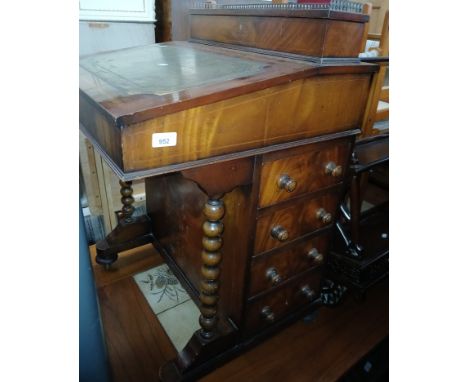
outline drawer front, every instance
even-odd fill
[[[316,270],[307,274],[295,281],[266,295],[249,302],[246,313],[246,330],[248,334],[273,324],[290,313],[305,306],[315,299],[319,297],[320,277],[320,271]]]
[[[251,275],[249,296],[254,296],[265,290],[272,288],[288,280],[288,279],[305,271],[319,266],[324,263],[329,240],[329,233],[327,233],[304,241],[288,249],[270,254],[254,257],[251,264]]]
[[[297,150],[292,151],[288,156],[280,159],[270,160],[268,156],[264,157],[261,173],[259,206],[264,207],[295,197],[327,187],[334,185],[342,181],[345,170],[347,166],[351,145],[350,141],[346,140],[331,144],[315,144],[307,147],[307,153],[303,149],[301,154],[294,154]]]
[[[265,212],[261,214],[257,221],[255,244],[255,253],[258,254],[268,250],[282,246],[287,243],[306,234],[329,225],[333,222],[338,200],[338,195],[334,192],[317,197],[300,201],[290,206],[279,209],[272,212]]]

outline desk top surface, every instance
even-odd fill
[[[318,66],[307,62],[302,62],[188,42],[169,42],[108,52],[82,58],[80,62],[80,91],[95,102],[115,120],[122,119],[122,125],[138,122],[203,104],[210,103],[254,90],[257,82],[277,82],[284,76]]]
[[[187,42],[170,42],[126,49],[84,57],[80,61],[80,94],[97,104],[104,114],[113,119],[121,126],[146,120],[167,114],[229,98],[312,75],[314,71],[323,71],[327,68],[314,63],[219,47]]]
[[[121,97],[145,94],[159,96],[171,95],[175,97],[182,92],[197,87],[201,87],[228,81],[243,77],[255,76],[263,71],[267,63],[236,57],[230,57],[224,54],[197,49],[190,46],[179,46],[171,44],[154,44],[131,49],[127,49],[88,57],[81,60],[80,66],[104,82],[114,87],[116,93]],[[106,94],[101,92],[95,92],[96,101],[102,101],[106,99]]]

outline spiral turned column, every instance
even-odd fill
[[[211,339],[215,334],[218,319],[217,314],[217,310],[220,268],[219,267],[222,257],[220,250],[223,244],[222,235],[224,227],[221,221],[225,212],[223,201],[218,198],[211,198],[206,203],[203,210],[206,220],[203,224],[203,230],[204,236],[202,240],[203,247],[202,256],[202,269],[201,267],[202,279],[200,288],[201,314],[199,320],[201,328],[200,335],[205,339]]]
[[[134,199],[132,195],[133,193],[132,182],[130,181],[126,182],[121,180],[119,182],[121,187],[120,192],[122,196],[121,201],[123,205],[121,211],[118,212],[118,217],[126,222],[132,222],[132,215],[135,209],[135,208],[132,204],[134,203]]]

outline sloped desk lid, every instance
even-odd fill
[[[334,65],[325,66],[310,62],[189,42],[171,42],[120,50],[85,57],[80,60],[80,126],[121,178],[136,178],[145,175],[140,171],[164,172],[187,166],[186,162],[208,159],[217,155],[230,155],[248,149],[265,149],[270,141],[262,115],[271,107],[266,105],[276,97],[260,92],[274,89],[281,98],[274,102],[287,105],[286,94],[279,86],[290,86],[294,82],[319,75],[335,74],[362,73],[367,81],[369,73],[375,71],[374,65],[362,64]],[[172,134],[178,134],[177,146],[154,148],[151,134],[166,132],[170,125]],[[293,118],[294,110],[302,101],[295,101],[297,105],[280,108],[281,117],[289,121]],[[190,114],[191,129],[185,127],[184,123],[188,123],[180,113],[191,110],[199,110],[203,107],[203,113]],[[221,114],[226,105],[220,102],[231,100],[236,100],[236,108]],[[217,119],[212,120],[209,116],[216,107],[220,108]],[[287,122],[282,129],[289,128]],[[241,102],[241,96],[248,97]],[[164,119],[171,116],[171,121]],[[141,173],[129,175],[136,171]],[[224,140],[218,143],[217,138]],[[222,114],[224,119],[218,120]]]
[[[84,57],[80,61],[80,96],[85,98],[120,126],[143,121],[167,114],[229,98],[312,75],[328,68],[314,63],[194,43],[186,42],[170,42],[167,43],[131,48]]]
[[[112,85],[117,93],[121,97],[144,94],[160,96],[179,93],[192,88],[205,86],[244,77],[252,76],[261,72],[266,64],[237,57],[232,57],[191,47],[166,44],[154,44],[133,49],[116,51],[81,59],[80,66],[105,82]],[[100,101],[105,99],[104,94],[97,93],[96,97]]]

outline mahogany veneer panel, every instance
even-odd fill
[[[225,16],[191,15],[191,38],[215,41],[231,44],[236,44],[264,49],[268,49],[306,55],[320,56],[326,31],[327,20],[317,20],[313,22],[305,18],[286,18],[251,16]]]
[[[307,257],[308,252],[313,248],[316,248],[318,252],[324,256],[324,262],[328,246],[329,234],[327,233],[306,240],[289,248],[274,253],[253,257],[251,264],[251,270],[250,289],[249,296],[253,296],[263,291],[273,287],[272,282],[267,278],[266,273],[269,268],[274,267],[282,278],[283,282],[307,270],[322,265],[322,262],[318,262]]]
[[[266,10],[246,9],[235,10],[221,9],[196,9],[190,11],[190,35],[192,39],[247,47],[320,58],[325,57],[358,57],[364,36],[366,23],[368,19],[366,15],[335,12],[330,14],[326,11],[314,10]]]
[[[253,334],[255,331],[273,324],[273,322],[267,322],[262,315],[262,309],[269,306],[275,317],[274,322],[283,317],[287,314],[301,307],[306,306],[309,302],[303,293],[301,293],[301,288],[308,286],[318,296],[321,277],[320,271],[311,271],[286,285],[278,287],[264,296],[249,300],[246,316],[246,327],[247,333]]]
[[[190,283],[191,288],[198,293],[202,277],[200,271],[202,264],[201,256],[203,231],[202,226],[205,219],[202,212],[207,197],[194,182],[185,178],[179,174],[148,178],[146,182],[147,209],[153,223],[153,231],[166,252],[184,273]],[[226,212],[223,221],[224,229],[223,238],[224,244],[222,249],[223,259],[221,264],[219,313],[232,319],[240,325],[243,302],[243,298],[246,263],[249,252],[247,236],[252,207],[249,201],[251,197],[251,186],[237,188],[223,197]]]
[[[125,169],[131,171],[196,160],[203,158],[285,142],[351,129],[360,126],[369,86],[369,77],[365,75],[341,75],[313,77],[207,105],[168,115],[145,122],[132,125],[122,131],[122,143]],[[154,132],[176,132],[180,138],[176,146],[156,149],[151,147],[151,137]]]
[[[330,21],[328,27],[323,46],[323,57],[356,57],[360,54],[362,40],[364,36],[365,28],[365,24],[361,23],[338,21]]]
[[[294,203],[280,208],[264,210],[258,218],[257,223],[255,239],[255,254],[259,254],[268,250],[282,246],[286,243],[326,226],[316,215],[317,210],[322,208],[332,215],[333,222],[337,206],[338,196],[336,192],[330,192],[320,196],[308,197]],[[283,242],[273,237],[270,233],[275,226],[280,226],[287,230],[288,234],[287,240]]]
[[[302,148],[299,152],[291,151],[289,155],[277,159],[277,153],[264,156],[261,173],[259,207],[265,207],[286,200],[328,187],[341,182],[350,157],[351,142],[347,140],[345,141],[334,141],[333,144],[315,144]],[[296,182],[296,188],[292,191],[288,191],[279,187],[278,184],[280,177],[286,175]],[[335,177],[325,173],[326,166],[330,162],[334,162],[337,166],[341,166],[343,170],[341,175]]]

